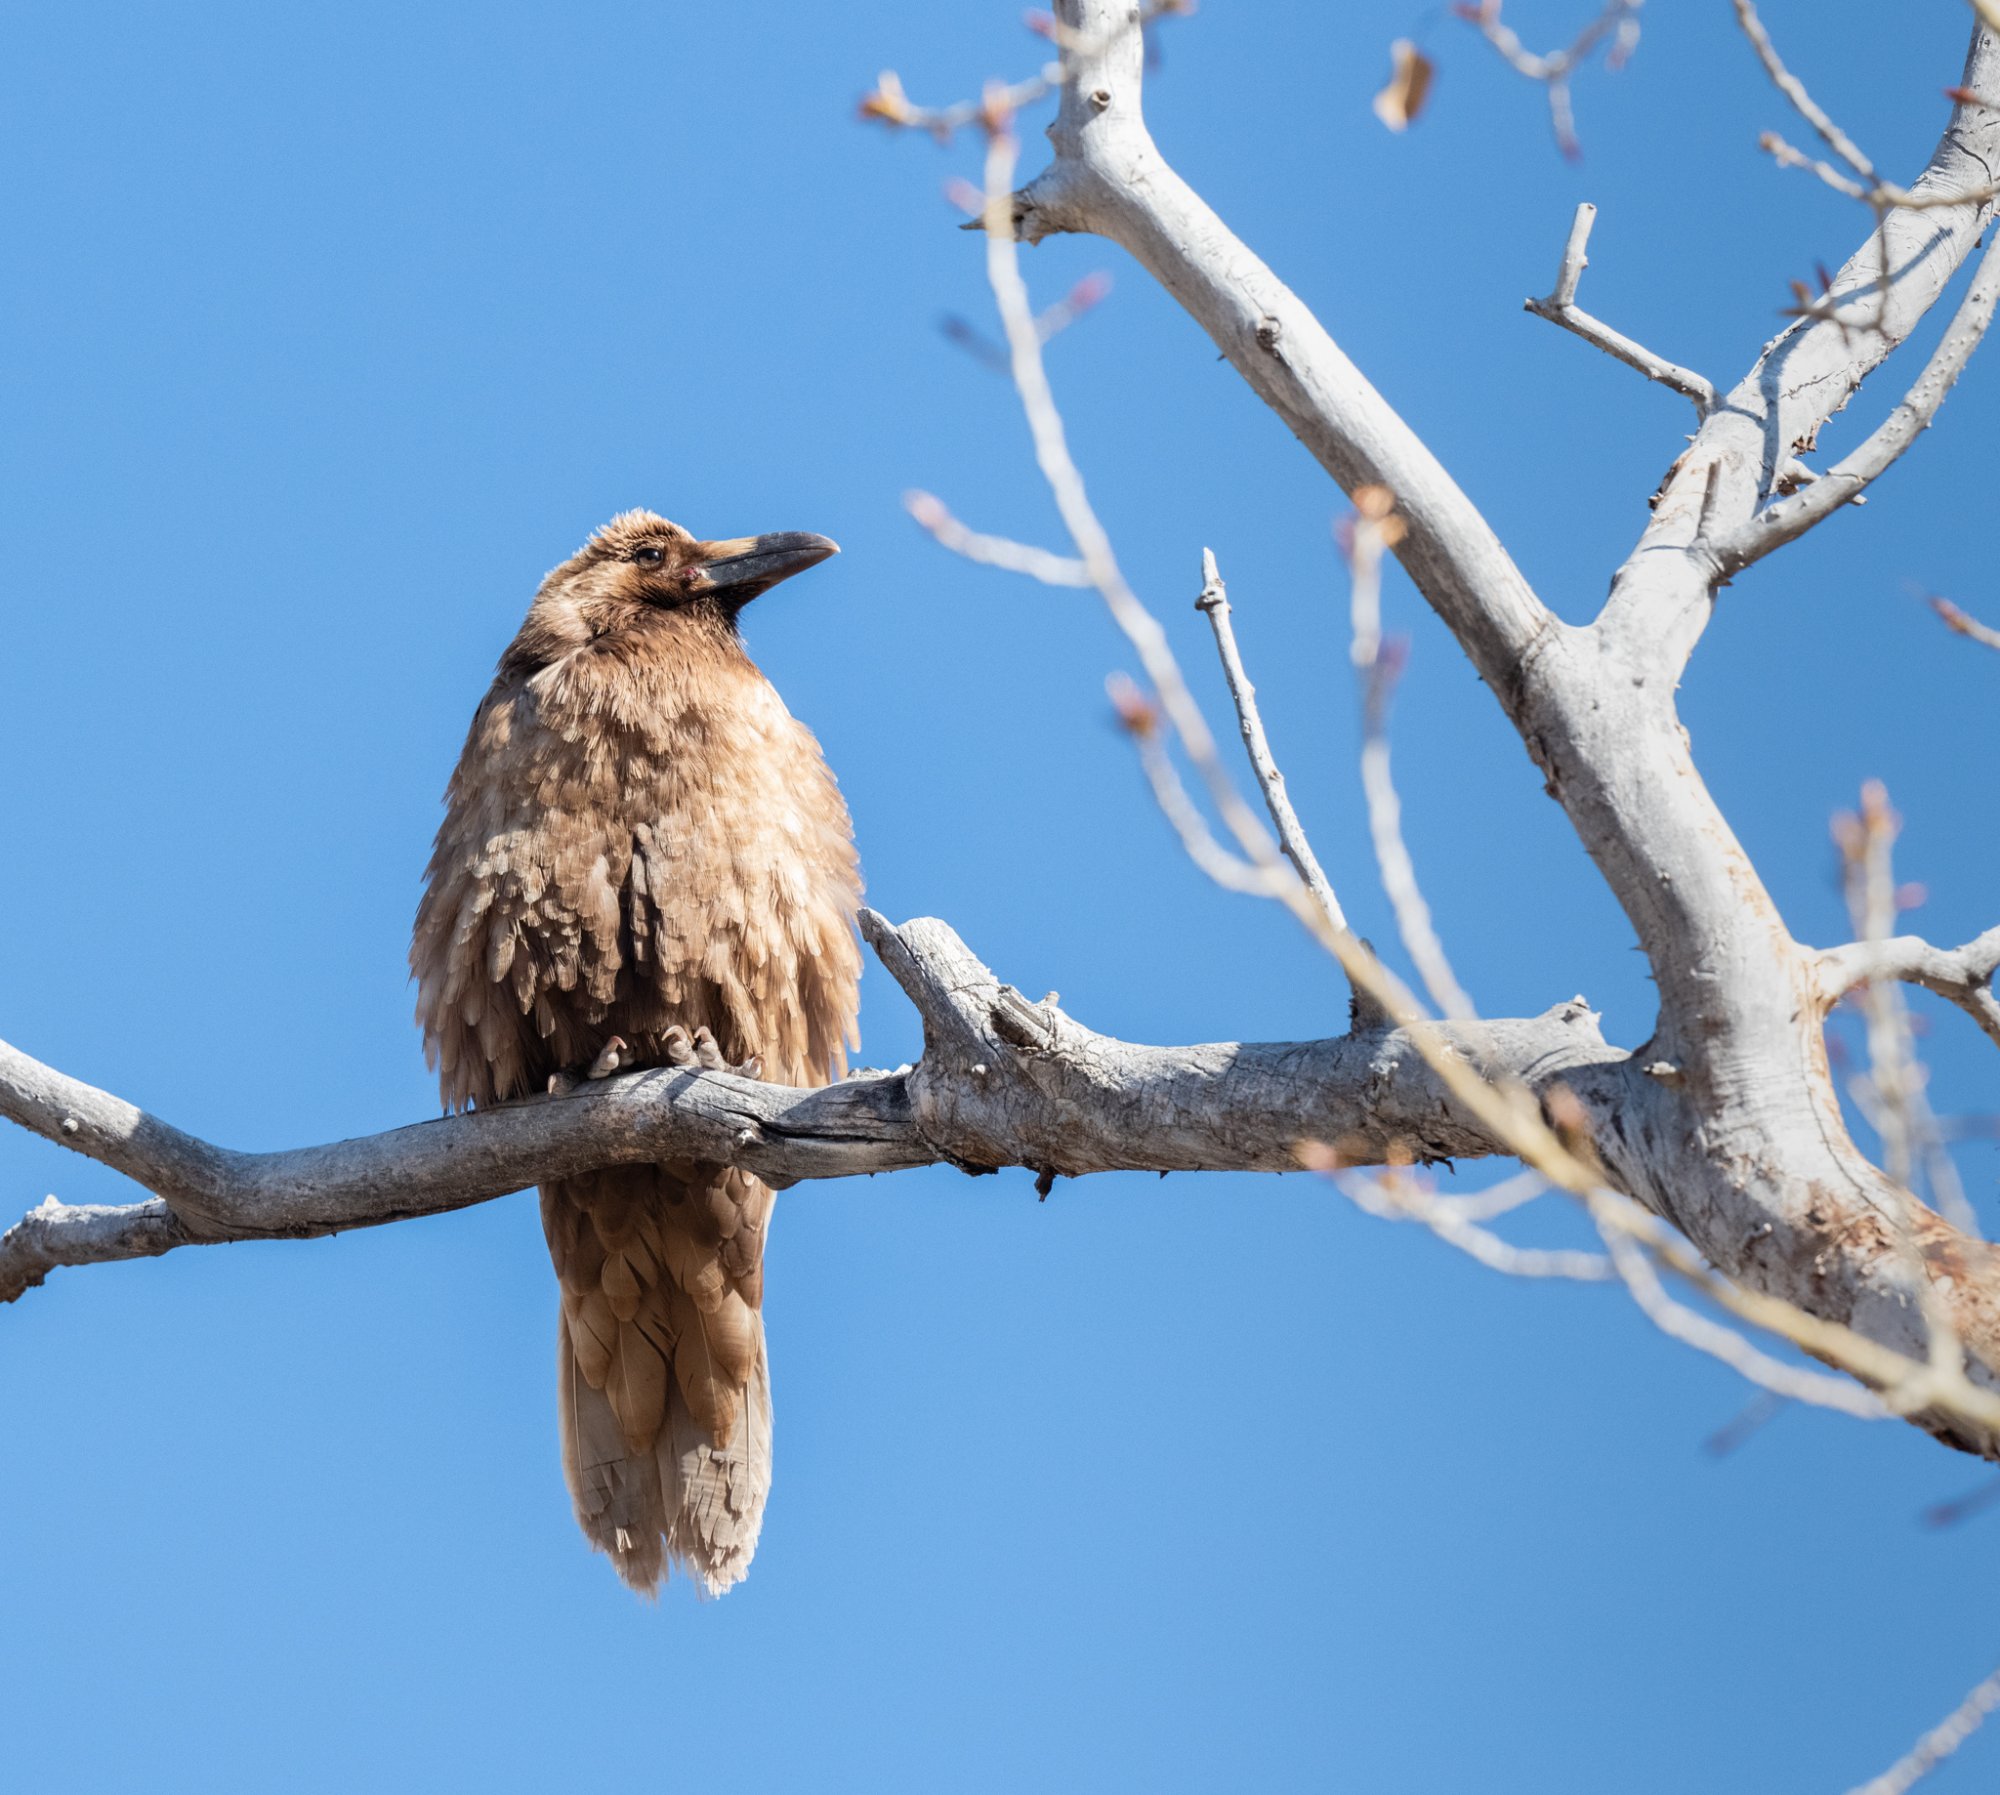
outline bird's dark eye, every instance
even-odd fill
[[[632,560],[641,567],[656,568],[664,563],[664,551],[656,546],[647,546],[636,550],[632,556]]]

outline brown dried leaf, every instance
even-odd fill
[[[1401,133],[1417,118],[1427,100],[1436,66],[1409,39],[1399,39],[1391,44],[1392,73],[1388,83],[1373,99],[1373,110],[1387,128]]]

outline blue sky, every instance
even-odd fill
[[[1891,1759],[2000,1655],[1992,1564],[2000,1512],[1939,1532],[1917,1516],[1985,1475],[1907,1430],[1789,1412],[1719,1463],[1701,1449],[1748,1392],[1650,1331],[1616,1293],[1508,1283],[1300,1178],[1093,1179],[1036,1204],[1026,1173],[973,1182],[940,1170],[787,1195],[770,1264],[778,1484],[753,1578],[720,1604],[634,1602],[574,1533],[554,1454],[552,1289],[531,1197],[325,1243],[230,1248],[62,1275],[0,1317],[0,1521],[9,1537],[0,1664],[20,1785],[46,1791],[538,1790],[565,1783],[833,1790],[1839,1790]],[[975,156],[859,127],[852,103],[883,65],[940,99],[1035,62],[1013,5],[74,5],[0,23],[0,342],[10,874],[0,885],[0,1033],[31,1052],[232,1146],[293,1146],[431,1112],[403,967],[417,880],[465,722],[540,575],[617,508],[649,503],[708,535],[811,528],[847,552],[749,614],[750,645],[840,770],[878,908],[946,916],[1001,974],[1133,1039],[1292,1038],[1338,1028],[1338,982],[1282,916],[1207,888],[1150,810],[1101,688],[1128,656],[1093,603],[950,560],[902,516],[899,493],[921,484],[985,527],[1055,537],[1007,386],[941,337],[941,316],[986,317],[978,251],[940,192]],[[1437,8],[1211,3],[1168,33],[1147,106],[1162,146],[1420,428],[1565,616],[1591,614],[1688,426],[1685,406],[1518,309],[1549,284],[1574,203],[1602,208],[1583,303],[1672,357],[1730,381],[1776,328],[1787,285],[1858,241],[1852,208],[1756,156],[1757,131],[1790,125],[1716,1],[1653,8],[1633,66],[1580,81],[1581,166],[1556,157],[1538,98]],[[1802,937],[1843,932],[1825,820],[1879,775],[1908,819],[1900,866],[1932,892],[1918,926],[1953,943],[1991,922],[2000,873],[1990,781],[2000,664],[1940,630],[1917,589],[2000,616],[1989,539],[2000,364],[1976,364],[1931,435],[1854,511],[1734,585],[1683,686],[1705,773]],[[1143,273],[1102,243],[1056,241],[1026,259],[1043,299],[1104,268],[1112,296],[1050,354],[1077,450],[1124,558],[1213,703],[1221,696],[1192,598],[1212,544],[1292,790],[1358,926],[1392,937],[1367,859],[1326,480]],[[1631,937],[1481,686],[1399,579],[1387,606],[1414,644],[1396,734],[1412,846],[1468,989],[1496,1014],[1587,995],[1627,1043],[1648,1032],[1650,991]],[[1968,21],[1962,4],[1771,0],[1765,14],[1822,96],[1892,172],[1914,172],[1940,127]],[[11,1132],[0,1137],[6,1207],[122,1197],[110,1174]],[[1430,114],[1399,140],[1369,114],[1390,38],[1416,30],[1443,67]],[[1948,1011],[1927,1036],[1941,1108],[1994,1110],[1992,1057]],[[894,1065],[918,1045],[899,993],[868,975],[864,1057]],[[1583,6],[1512,0],[1530,40],[1562,36]],[[1986,1787],[2000,1743],[1979,1741],[1934,1786]],[[1964,1169],[1990,1226],[2000,1157],[1978,1148]],[[1886,403],[1875,390],[1826,433],[1845,448]]]

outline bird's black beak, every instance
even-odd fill
[[[689,573],[692,591],[709,594],[734,608],[748,602],[776,584],[838,553],[838,545],[824,536],[803,532],[779,532],[744,538],[703,543]]]

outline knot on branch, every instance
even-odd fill
[[[897,927],[871,910],[860,915],[862,934],[920,1013],[925,1043],[922,1059],[909,1078],[909,1094],[919,1130],[942,1155],[969,1172],[991,1171],[1008,1164],[1026,1164],[1047,1175],[1079,1173],[1091,1168],[1075,1155],[1082,1116],[1065,1089],[1087,1065],[1095,1034],[1061,1012],[1053,993],[1038,1003],[996,977],[945,922],[921,917]]]

